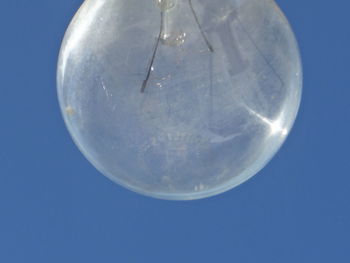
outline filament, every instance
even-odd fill
[[[151,60],[147,73],[145,80],[143,82],[141,89],[141,93],[143,93],[144,92],[146,88],[150,77],[154,62],[158,48],[162,33],[163,26],[164,20],[164,11],[161,11],[161,18],[160,29],[158,37],[156,41],[156,43]]]
[[[148,68],[145,80],[143,82],[141,89],[141,93],[145,93],[144,92],[146,88],[153,68],[153,66],[157,52],[162,34],[164,23],[164,14],[165,10],[161,9],[161,16],[160,29],[158,37],[156,41],[156,43],[151,59],[150,64]],[[192,0],[188,0],[189,2],[190,8],[195,20],[203,39],[205,42],[210,52],[214,52],[214,50],[212,46],[208,40],[204,32],[200,23],[197,15],[192,3]]]
[[[214,52],[214,50],[212,46],[208,40],[204,32],[200,23],[197,15],[193,6],[192,1],[193,0],[188,0],[189,2],[190,7],[193,15],[195,19],[197,25],[204,40],[210,51],[210,52]]]

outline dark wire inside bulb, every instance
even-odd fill
[[[155,60],[158,48],[162,38],[166,40],[169,36],[163,32],[165,20],[165,14],[167,11],[175,6],[175,4],[173,0],[156,0],[156,3],[160,9],[160,29],[152,55],[147,72],[145,80],[144,80],[141,88],[141,92],[142,94],[145,90],[147,86],[151,73],[153,69],[154,60]],[[189,5],[195,21],[201,34],[203,39],[207,46],[210,52],[214,52],[214,50],[212,46],[206,36],[202,28],[201,23],[200,23],[194,7],[192,1],[193,0],[188,0]]]

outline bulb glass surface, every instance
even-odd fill
[[[288,22],[273,0],[86,0],[75,16],[67,31],[62,45],[58,66],[58,96],[63,115],[69,131],[80,150],[95,167],[112,180],[134,191],[157,198],[183,200],[203,198],[223,192],[236,186],[254,175],[265,166],[281,146],[293,125],[300,103],[302,84],[301,62],[296,41]]]

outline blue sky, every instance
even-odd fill
[[[113,183],[96,171],[81,154],[71,140],[60,115],[56,94],[55,81],[57,54],[66,27],[81,2],[77,0],[43,1],[12,0],[2,2],[0,21],[1,56],[0,63],[1,88],[0,107],[0,262],[12,263],[99,262],[153,262],[229,262],[252,263],[350,262],[350,204],[350,164],[349,160],[350,134],[350,79],[349,68],[350,52],[349,1],[341,0],[334,2],[322,0],[277,0],[294,27],[302,54],[305,78],[301,109],[293,130],[279,153],[259,174],[239,187],[216,197],[192,202],[174,202],[151,199],[131,192]]]

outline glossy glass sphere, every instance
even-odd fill
[[[302,74],[297,43],[286,19],[273,0],[86,0],[71,23],[63,42],[58,65],[58,96],[66,124],[76,144],[91,163],[104,174],[116,182],[134,191],[157,198],[182,200],[203,198],[223,192],[236,186],[257,173],[273,156],[283,143],[293,124],[299,107],[302,87]]]

